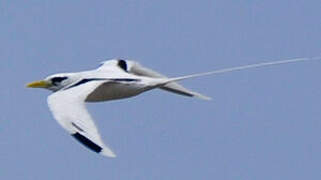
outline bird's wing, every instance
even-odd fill
[[[159,73],[151,69],[145,67],[134,61],[129,61],[127,67],[128,72],[139,76],[144,76],[156,78],[167,78],[166,76]],[[199,93],[191,91],[192,90],[187,89],[178,83],[174,82],[171,82],[162,87],[161,88],[161,89],[178,94],[191,97],[195,97],[206,100],[210,100],[212,98],[203,95]]]
[[[90,115],[86,108],[85,104],[85,100],[88,95],[103,83],[106,83],[106,80],[96,80],[89,81],[83,81],[82,85],[79,81],[77,84],[69,88],[54,93],[48,97],[48,103],[49,107],[52,112],[54,117],[62,127],[72,135],[76,139],[85,146],[93,151],[109,157],[115,157],[115,155],[104,143],[101,138],[93,120]]]

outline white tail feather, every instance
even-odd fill
[[[311,58],[300,58],[284,60],[266,62],[262,63],[252,64],[248,65],[240,66],[229,68],[222,69],[208,72],[195,74],[184,76],[172,78],[167,79],[166,84],[173,82],[180,81],[186,79],[203,76],[217,74],[225,73],[229,72],[236,71],[253,68],[257,68],[259,67],[276,65],[283,64],[299,62],[304,61],[320,60],[321,58],[321,57],[315,57]]]

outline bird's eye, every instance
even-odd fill
[[[64,80],[68,78],[66,77],[55,77],[51,79],[52,84],[57,85],[57,84],[62,82]]]

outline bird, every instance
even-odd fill
[[[86,108],[86,103],[108,101],[129,98],[154,89],[159,89],[180,95],[189,97],[193,97],[205,100],[210,100],[211,98],[188,89],[177,82],[179,81],[191,78],[208,75],[218,74],[252,68],[312,60],[321,59],[319,58],[298,58],[294,59],[274,61],[246,65],[216,70],[208,72],[170,78],[156,71],[146,67],[133,60],[119,59],[112,59],[104,61],[96,69],[78,72],[53,74],[47,77],[43,80],[31,82],[26,85],[29,88],[43,88],[52,91],[52,94],[48,96],[47,101],[49,108],[57,122],[73,137],[86,147],[91,150],[104,156],[113,158],[117,155],[104,143],[96,126],[92,117]]]

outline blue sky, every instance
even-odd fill
[[[112,0],[108,1],[65,1],[33,0],[25,1],[5,0],[0,2],[0,70],[1,76],[0,97],[0,122],[0,179],[120,179],[154,180],[173,179],[219,179],[223,180],[240,179],[249,180],[320,179],[321,143],[321,118],[320,106],[321,86],[319,82],[321,62],[317,61],[262,68],[205,77],[184,81],[185,86],[212,97],[213,101],[204,101],[182,97],[157,90],[130,99],[94,104],[87,106],[98,125],[103,138],[118,155],[117,159],[108,159],[87,150],[66,133],[54,120],[46,104],[47,91],[28,89],[24,87],[27,82],[40,79],[54,73],[86,70],[96,68],[101,61],[112,58],[125,58],[134,59],[169,76],[176,76],[253,63],[292,58],[321,56],[321,26],[321,2],[316,0],[305,1],[301,0],[262,1],[248,0],[239,1],[219,0],[183,1]]]

